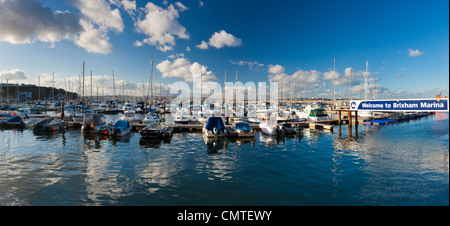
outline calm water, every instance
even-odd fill
[[[351,138],[347,125],[341,126],[341,133],[336,126],[334,133],[304,129],[301,135],[276,139],[257,134],[254,141],[241,142],[229,141],[214,143],[205,141],[200,133],[177,133],[169,140],[153,143],[139,143],[140,135],[136,133],[122,139],[114,140],[97,137],[84,137],[79,130],[71,130],[50,135],[36,134],[29,130],[0,130],[0,205],[299,205],[449,205],[449,117],[446,113],[407,122],[385,126],[358,126],[357,134],[353,126]],[[110,121],[118,116],[108,116]]]

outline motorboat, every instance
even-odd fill
[[[165,120],[164,118],[160,118],[158,114],[155,112],[150,111],[145,117],[143,121],[144,122],[142,123],[147,125],[156,123],[165,122]]]
[[[241,138],[246,138],[253,137],[255,136],[255,132],[253,128],[247,123],[243,122],[237,122],[232,125],[233,130],[234,128],[236,132],[238,137]]]
[[[22,121],[22,117],[16,115],[4,120],[0,121],[0,127],[22,127],[22,129],[25,125],[26,124]]]
[[[207,124],[203,127],[203,135],[207,138],[224,138],[226,133],[225,126],[221,117],[209,117],[208,120]]]
[[[229,117],[228,120],[228,124],[231,125],[232,125],[239,122],[244,122],[244,119],[241,117]]]
[[[140,132],[142,140],[143,139],[152,139],[159,138],[163,137],[164,133],[164,131],[166,128],[165,126],[160,123],[154,123],[145,127],[138,131]]]
[[[190,115],[188,110],[184,108],[182,108],[177,110],[176,115],[174,120],[175,124],[187,124],[192,121],[191,120]]]
[[[107,108],[108,110],[108,105],[103,103],[101,104],[99,104],[96,108],[97,113],[106,113]]]
[[[301,118],[305,118],[308,121],[316,121],[329,120],[330,118],[324,108],[314,108],[310,106],[312,105],[308,105],[299,113],[299,117]]]
[[[102,131],[106,130],[107,125],[102,114],[86,114],[84,117],[83,123],[81,129],[81,131],[85,133],[96,134],[100,133]]]
[[[130,134],[131,130],[131,124],[126,120],[118,120],[115,124],[108,129],[108,135],[116,136],[119,137],[124,136]]]
[[[125,113],[125,111],[133,110],[134,108],[133,104],[131,103],[125,103],[122,108],[121,111],[122,109]]]
[[[260,123],[259,125],[262,133],[266,134],[267,135],[277,135],[278,126],[277,123],[276,118],[272,117],[267,117],[269,118],[262,118]]]
[[[47,114],[42,113],[36,108],[19,108],[16,114],[25,118],[42,118],[49,117],[49,115]]]
[[[33,130],[40,131],[45,131],[46,129],[46,125],[51,122],[54,118],[55,117],[46,117],[48,118],[44,118],[37,122],[36,122],[29,126],[31,128],[33,128]]]
[[[126,120],[130,122],[131,123],[137,123],[141,122],[141,120],[136,114],[135,110],[126,110],[128,111],[124,111],[124,115],[119,118],[122,120]]]
[[[300,128],[296,126],[295,125],[294,123],[290,122],[282,122],[280,125],[285,133],[287,134],[291,134],[300,132]]]
[[[62,130],[64,127],[64,121],[57,118],[55,118],[52,120],[44,126],[45,129],[43,130],[48,131],[55,131]]]

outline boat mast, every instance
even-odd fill
[[[40,104],[40,76],[38,76],[38,100]]]
[[[113,91],[114,101],[117,101],[115,87],[114,72],[114,70],[112,71],[113,75]]]
[[[368,64],[368,60],[366,60],[366,70],[364,72],[364,100],[367,100],[368,96],[367,87],[368,89],[368,80],[367,76]]]
[[[350,95],[349,93],[350,99],[352,99],[352,95],[351,91],[352,87],[352,68],[350,68]]]
[[[92,71],[90,71],[90,81],[91,85],[90,89],[91,93],[91,100],[90,98],[91,104],[93,100],[93,96],[92,87],[93,87],[92,80]]]
[[[55,98],[54,93],[54,73],[53,71],[52,80],[52,101],[53,103]]]
[[[334,58],[334,63],[333,78],[333,95],[332,93],[333,99],[333,108],[331,109],[334,109],[336,105],[335,90],[335,56]]]
[[[85,80],[84,73],[85,67],[85,63],[83,60],[83,64],[82,79],[82,107],[84,107],[84,93],[85,95],[84,90],[84,78]]]

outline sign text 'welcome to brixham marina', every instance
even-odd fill
[[[350,110],[359,110],[382,111],[449,111],[448,98],[431,98],[429,99],[410,99],[388,100],[354,100],[350,101]]]

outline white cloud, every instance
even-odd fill
[[[171,59],[172,59],[184,57],[184,53],[175,53],[177,54],[172,54],[167,57]]]
[[[250,70],[255,71],[259,71],[264,70],[261,68],[265,65],[256,61],[234,61],[230,60],[230,64],[231,63],[235,65],[243,66],[247,65],[248,66]]]
[[[108,42],[109,39],[107,35],[107,31],[104,29],[95,29],[93,24],[91,24],[84,20],[79,20],[84,30],[78,37],[74,40],[77,45],[86,49],[86,51],[94,53],[107,54],[112,52],[113,48],[112,44]]]
[[[69,12],[63,12],[59,11],[53,12],[47,7],[42,6],[38,0],[3,0],[0,5],[0,40],[14,44],[34,43],[36,41],[52,43],[52,47],[55,42],[65,39],[71,39],[74,35],[82,30],[82,28],[79,23],[79,16]]]
[[[0,72],[0,79],[7,80],[26,80],[27,78],[22,70],[18,69],[12,69],[14,70]]]
[[[187,82],[193,82],[193,74],[201,74],[204,81],[211,80],[215,80],[217,79],[212,72],[207,70],[207,66],[202,65],[196,62],[192,63],[185,58],[176,58],[173,62],[166,60],[158,64],[156,67],[162,74],[162,78],[166,78],[171,77],[180,78]]]
[[[201,49],[208,49],[208,45],[214,47],[218,49],[225,47],[237,47],[242,45],[243,43],[241,39],[236,37],[233,35],[228,33],[224,30],[220,30],[222,31],[216,32],[210,37],[210,38],[208,42],[202,41],[200,45],[195,46]]]
[[[323,73],[323,79],[328,80],[333,80],[333,78],[336,80],[340,78],[341,76],[341,74],[340,73],[336,71],[337,72],[332,71],[328,71],[328,72]]]
[[[218,32],[215,32],[209,40],[208,44],[218,49],[219,49],[225,46],[230,47],[235,47],[240,46],[243,44],[241,39],[236,37],[231,34],[228,33],[224,30],[222,30]]]
[[[74,2],[75,5],[89,20],[98,25],[113,29],[119,32],[122,32],[124,28],[124,25],[119,9],[110,10],[112,9],[109,3],[103,0],[79,0]]]
[[[204,2],[200,0],[199,1],[199,7],[200,7],[204,6]]]
[[[273,74],[275,75],[280,74],[285,72],[285,70],[283,66],[276,64],[278,65],[269,65],[268,72],[269,74]]]
[[[192,51],[191,50],[191,49],[188,45],[186,48],[187,53],[188,52]]]
[[[137,40],[136,40],[133,45],[137,47],[143,46],[143,43]]]
[[[286,74],[283,66],[276,64],[278,65],[271,65],[268,70],[269,76],[269,81],[272,82],[274,81],[279,82],[279,90],[283,92],[287,92],[291,90],[291,84],[293,84],[293,92],[298,92],[299,90],[304,91],[316,92],[320,88],[324,87],[324,84],[321,79],[322,72],[315,70],[303,71],[305,70],[298,70],[291,75]]]
[[[136,1],[130,0],[109,0],[111,4],[113,4],[119,7],[123,7],[124,10],[127,11],[128,14],[133,15],[136,10]]]
[[[184,27],[178,23],[179,13],[177,9],[171,4],[165,9],[162,8],[156,5],[151,2],[149,2],[143,10],[145,17],[137,19],[135,25],[137,32],[142,33],[149,36],[140,42],[151,45],[156,46],[158,50],[163,51],[163,52],[173,50],[173,46],[175,46],[175,36],[182,39],[189,39],[189,36],[186,31],[185,27]]]
[[[418,56],[420,56],[425,52],[421,51],[417,50],[419,49],[414,50],[410,48],[411,49],[408,49],[409,54],[407,55],[413,57]]]
[[[209,48],[207,42],[203,41],[200,43],[202,44],[196,45],[197,48],[202,49],[208,49]]]
[[[175,5],[179,8],[181,12],[188,10],[189,8],[185,6],[180,2],[176,2]]]
[[[108,31],[113,30],[119,33],[123,32],[124,26],[119,9],[111,9],[109,2],[102,0],[68,0],[82,13],[72,13],[68,11],[63,12],[59,11],[53,12],[50,8],[42,6],[39,0],[3,0],[0,5],[0,41],[5,41],[14,44],[34,43],[38,41],[51,43],[50,47],[54,47],[55,43],[64,40],[70,40],[87,51],[95,53],[107,54],[113,50],[112,46],[109,42]],[[123,0],[122,4],[128,4],[130,1]]]

